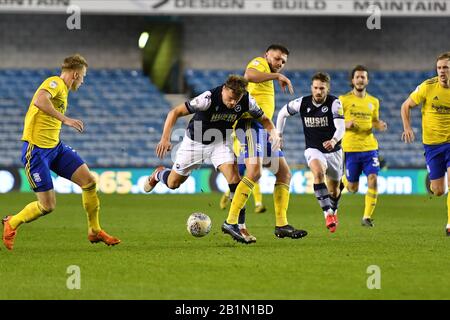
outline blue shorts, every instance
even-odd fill
[[[54,148],[41,148],[29,143],[25,141],[22,148],[22,162],[25,167],[25,173],[31,188],[36,192],[41,192],[53,189],[53,184],[50,172],[50,170],[54,172],[60,176],[70,180],[73,174],[84,162],[80,157],[75,150],[61,142]]]
[[[445,143],[438,145],[424,145],[425,153],[424,153],[429,174],[430,180],[438,179],[444,177],[447,170],[450,166],[450,143]]]
[[[346,177],[349,182],[358,182],[360,176],[363,171],[366,176],[368,176],[371,174],[378,174],[380,167],[378,155],[378,150],[372,150],[374,151],[358,152],[346,152],[345,157]]]
[[[240,119],[235,128],[237,137],[241,145],[241,151],[238,158],[238,163],[240,164],[244,163],[244,159],[256,157],[260,158],[283,157],[284,155],[282,151],[273,152],[269,139],[269,135],[263,127],[261,123],[254,119]]]

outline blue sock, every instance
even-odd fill
[[[166,186],[167,184],[168,178],[170,174],[171,170],[172,169],[164,169],[158,173],[157,178],[160,182],[163,182]]]

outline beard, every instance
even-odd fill
[[[325,99],[325,97],[321,97],[319,98],[315,96],[313,96],[313,99],[315,103],[320,104],[324,103]]]

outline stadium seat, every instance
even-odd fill
[[[67,116],[82,119],[85,125],[85,130],[81,135],[71,128],[63,126],[61,137],[64,142],[74,147],[91,167],[117,166],[121,167],[132,166],[146,166],[161,162],[154,155],[154,148],[161,135],[164,114],[170,109],[170,103],[166,101],[163,95],[149,80],[141,71],[124,69],[112,70],[102,70],[90,69],[84,85],[75,93],[69,94],[69,106]],[[55,74],[59,74],[59,70],[41,69],[1,69],[0,74],[0,134],[2,154],[0,158],[0,167],[15,166],[21,167],[21,139],[24,117],[33,94],[39,85],[45,78]],[[171,165],[170,159],[166,159],[165,165]],[[137,156],[139,150],[143,150]]]

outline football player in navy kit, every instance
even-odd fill
[[[281,109],[277,118],[277,128],[281,136],[284,129],[286,118],[299,113],[303,125],[306,145],[305,151],[305,155],[308,165],[314,176],[314,193],[324,213],[326,225],[330,232],[335,232],[338,221],[337,216],[338,202],[341,195],[341,180],[343,173],[343,158],[342,154],[341,141],[345,132],[345,125],[342,105],[338,98],[329,94],[330,86],[330,78],[328,74],[320,72],[312,76],[312,82],[311,87],[312,95],[304,96],[290,102]]]
[[[205,92],[193,99],[172,109],[166,119],[161,139],[156,148],[157,157],[163,158],[172,148],[170,141],[172,128],[179,117],[194,114],[189,124],[182,142],[177,151],[175,160],[172,169],[167,169],[159,166],[147,179],[143,189],[147,192],[152,191],[158,182],[163,182],[169,189],[175,189],[185,182],[193,170],[199,167],[206,161],[211,162],[225,177],[232,193],[238,188],[240,181],[236,159],[232,147],[232,126],[245,112],[258,120],[269,133],[274,150],[278,150],[280,139],[273,123],[258,106],[255,101],[246,90],[248,82],[245,78],[237,75],[230,75],[223,85]],[[231,235],[234,240],[245,243],[255,242],[247,239],[241,235],[237,223],[228,225],[223,231]],[[234,204],[234,197],[231,207],[244,207],[245,203]]]

